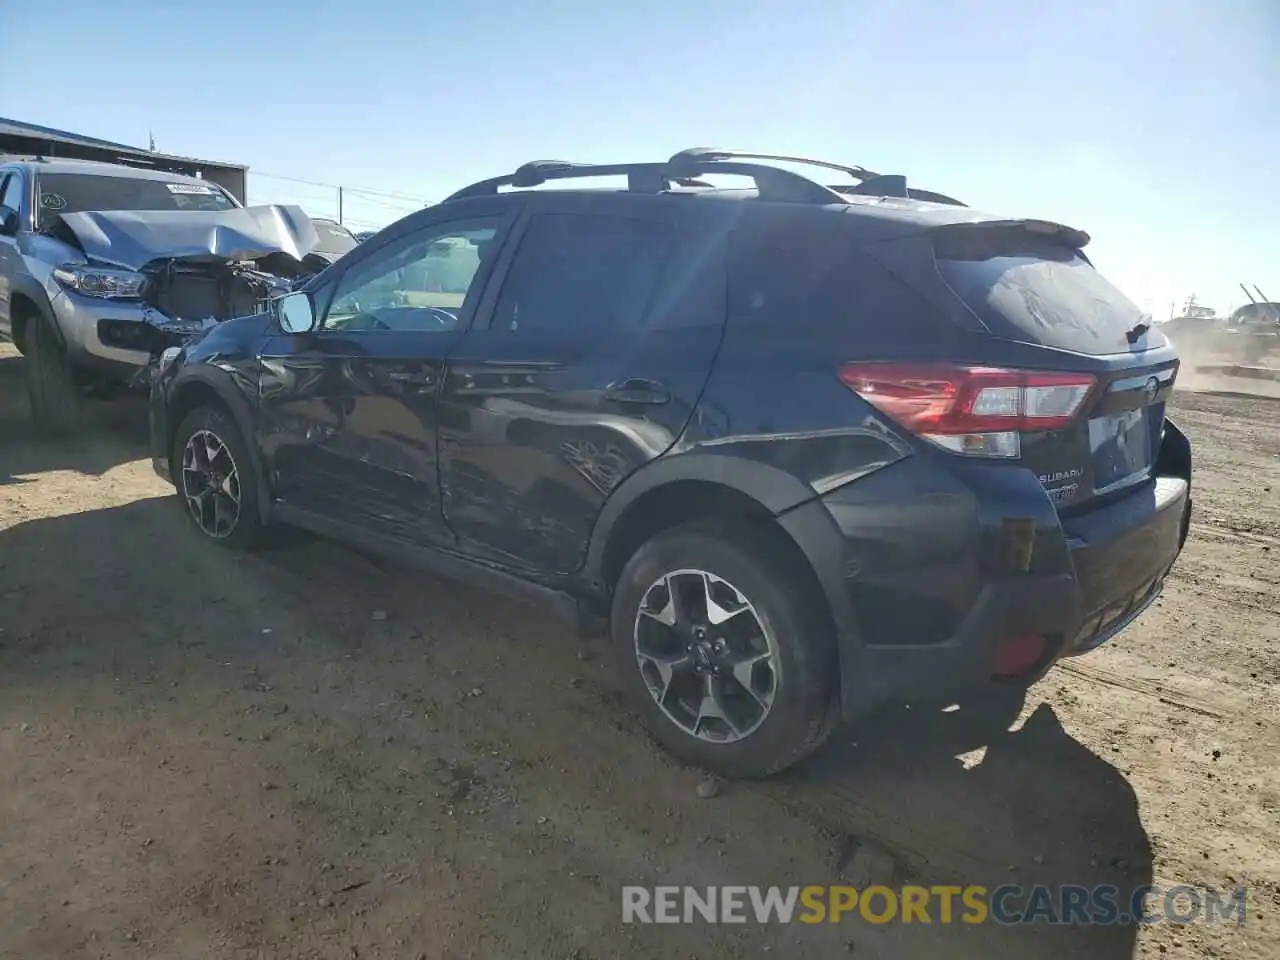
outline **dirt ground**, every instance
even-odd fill
[[[20,357],[0,346],[0,958],[41,958],[641,958],[836,957],[974,960],[1159,957],[1274,958],[1280,925],[1280,401],[1218,394],[1180,394],[1172,412],[1196,442],[1195,518],[1189,544],[1158,606],[1104,649],[1053,670],[1030,694],[1019,717],[899,706],[844,732],[801,768],[765,784],[726,784],[717,798],[698,798],[699,773],[671,761],[637,731],[600,656],[552,619],[512,602],[360,556],[332,543],[301,536],[240,560],[196,539],[145,458],[145,412],[133,401],[101,406],[92,438],[65,445],[37,440],[27,421]],[[1083,928],[913,925],[622,926],[623,884],[824,884],[873,879],[897,882],[1249,886],[1246,923]]]

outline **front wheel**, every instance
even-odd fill
[[[246,550],[257,540],[262,530],[259,490],[247,444],[230,416],[214,407],[201,407],[190,413],[178,428],[172,446],[171,470],[178,493],[183,500],[189,520],[203,536],[229,549]]]
[[[834,637],[821,597],[798,569],[793,547],[780,532],[758,530],[741,523],[695,523],[666,531],[644,545],[624,568],[615,591],[609,629],[621,677],[649,732],[674,754],[701,767],[733,777],[765,777],[791,765],[817,748],[829,733],[836,717]]]
[[[66,435],[76,433],[82,425],[82,399],[71,363],[53,328],[43,318],[37,317],[30,321],[24,345],[30,410],[35,424],[50,434]]]

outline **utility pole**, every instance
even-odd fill
[[[338,221],[341,225],[343,222],[343,187],[339,185],[337,188],[337,199]]]

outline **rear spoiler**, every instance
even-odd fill
[[[1080,250],[1090,242],[1091,238],[1087,232],[1052,221],[1033,219],[1000,219],[946,224],[933,228],[929,233],[941,237],[992,232],[1018,233],[1022,232],[1050,239],[1059,244]]]

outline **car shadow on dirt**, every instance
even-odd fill
[[[0,485],[30,482],[33,475],[54,470],[69,470],[96,477],[118,465],[148,455],[148,425],[145,397],[134,394],[108,399],[86,398],[84,403],[85,427],[83,434],[71,439],[45,438],[32,421],[27,400],[24,359],[10,351],[0,357]]]
[[[289,631],[307,638],[307,668],[345,673],[353,650],[362,666],[382,657],[394,675],[398,658],[422,660],[412,641],[371,634],[391,621],[431,623],[435,677],[448,676],[445,664],[462,663],[486,700],[529,718],[507,731],[513,751],[533,727],[562,762],[612,765],[623,782],[652,783],[670,780],[672,761],[647,746],[636,727],[618,723],[618,693],[602,680],[596,695],[581,698],[593,724],[538,691],[540,676],[525,674],[510,652],[521,644],[538,643],[538,669],[562,678],[580,672],[579,647],[568,631],[509,601],[436,588],[414,574],[384,570],[332,543],[290,543],[242,561],[194,538],[172,496],[20,523],[0,534],[0,696],[13,701],[61,682],[115,678],[132,711],[173,710],[173,689],[148,677],[183,676],[181,692],[226,685],[220,665],[276,656],[270,648],[286,641],[263,625],[290,622]],[[812,883],[1018,886],[1002,903],[1013,913],[1025,907],[1031,885],[1046,884],[1055,899],[1064,886],[1115,886],[1120,912],[1128,912],[1130,892],[1152,881],[1152,853],[1132,788],[1118,769],[1074,740],[1048,705],[1034,706],[1019,724],[1019,701],[981,704],[893,706],[835,736],[814,758],[771,782],[732,785],[717,807],[688,796],[686,815],[701,825],[798,820],[832,841],[831,860],[808,863],[796,877],[751,876],[775,861],[748,850],[732,850],[726,865],[758,883]],[[1128,959],[1136,946],[1133,925],[1040,925],[1007,930],[950,928],[946,937],[978,937],[982,956]],[[478,663],[467,645],[479,630],[489,644]],[[560,790],[590,790],[590,781],[565,781]],[[377,765],[380,747],[370,740],[364,760]],[[505,651],[506,667],[489,662],[494,650]],[[301,670],[300,653],[291,653],[287,670]],[[452,689],[460,681],[426,680]],[[518,635],[508,646],[498,634]],[[374,682],[395,684],[386,673]]]
[[[1037,702],[1035,687],[1028,698],[1010,696],[931,704],[892,704],[836,735],[818,754],[783,778],[794,803],[811,810],[834,831],[850,830],[841,852],[856,874],[863,845],[891,851],[896,882],[979,884],[991,891],[1011,886],[1004,904],[1015,914],[1026,908],[1032,887],[1047,887],[1053,915],[1061,915],[1063,888],[1112,889],[1119,915],[1130,916],[1132,895],[1153,881],[1153,850],[1140,818],[1136,794],[1121,771],[1071,736],[1048,703]],[[1136,924],[1114,921],[1082,928],[1076,924],[1037,925],[1037,955],[1130,958],[1135,947]],[[1052,672],[1042,683],[1054,683]]]

